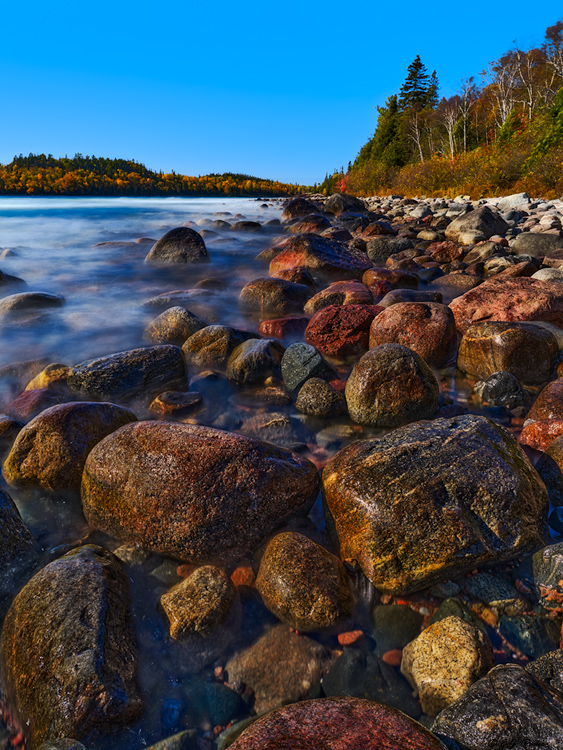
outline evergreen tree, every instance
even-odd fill
[[[355,166],[360,166],[367,161],[379,162],[386,167],[400,166],[406,163],[407,155],[403,134],[402,119],[398,104],[396,95],[392,95],[387,99],[385,106],[376,108],[378,112],[378,120],[375,133],[371,141],[363,147],[356,161]]]
[[[434,109],[438,104],[439,100],[438,93],[439,87],[439,83],[435,69],[431,75],[426,95],[426,99],[425,106]]]
[[[415,105],[423,107],[427,104],[428,94],[431,82],[427,69],[421,61],[418,54],[414,61],[408,66],[407,75],[399,93],[399,105],[401,109],[405,110]],[[437,89],[434,95],[437,96]]]

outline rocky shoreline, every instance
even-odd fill
[[[4,532],[0,552],[5,572],[0,589],[3,730],[0,748],[67,750],[150,747],[154,750],[244,750],[286,747],[483,750],[519,750],[563,746],[563,210],[563,201],[533,200],[523,194],[488,200],[375,197],[362,200],[339,194],[280,201],[281,218],[262,223],[223,213],[170,230],[157,241],[144,239],[147,268],[194,268],[200,279],[182,289],[168,288],[146,302],[145,346],[74,363],[24,361],[0,369],[0,384],[10,381],[11,395],[0,404],[1,508]],[[255,278],[235,290],[244,325],[233,327],[216,311],[233,290],[213,269],[214,247],[231,235],[260,239]],[[26,289],[24,280],[1,273],[0,324],[25,327],[65,306],[64,296]],[[44,514],[45,529],[72,518],[76,532],[52,546],[30,531],[17,508]]]

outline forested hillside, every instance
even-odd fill
[[[297,194],[304,191],[305,187],[239,174],[211,174],[197,177],[171,173],[155,172],[132,160],[98,158],[77,154],[72,158],[56,159],[52,155],[32,155],[15,157],[11,163],[0,166],[0,195],[51,195],[96,196],[278,196]]]
[[[400,91],[376,109],[378,114],[375,132],[345,172],[341,170],[326,178],[321,187],[326,194],[341,190],[361,195],[395,192],[407,195],[470,194],[472,198],[522,190],[547,197],[563,195],[563,20],[547,28],[542,45],[526,51],[515,47],[488,65],[487,70],[462,81],[457,94],[449,98],[439,98],[439,81],[435,71],[431,75],[418,55],[410,66]]]

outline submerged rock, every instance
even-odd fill
[[[240,384],[262,383],[270,377],[281,378],[281,362],[285,349],[276,339],[248,339],[235,348],[228,361],[226,372],[228,378]]]
[[[205,327],[207,324],[184,308],[179,306],[175,306],[166,310],[149,323],[144,332],[144,338],[152,343],[159,344],[172,344],[180,346],[191,336],[197,331]]]
[[[116,537],[181,560],[200,562],[231,563],[253,551],[277,527],[293,515],[308,512],[318,493],[318,474],[313,464],[300,456],[247,437],[207,427],[165,422],[139,422],[123,427],[99,443],[88,456],[83,477],[82,492],[84,513],[93,527],[102,529]]]
[[[33,536],[23,521],[16,506],[9,495],[0,489],[0,527],[2,531],[0,539],[0,569],[2,573],[0,580],[0,617],[3,613],[6,603],[11,595],[16,592],[25,578],[30,576],[39,558],[39,548]]]
[[[189,364],[199,368],[211,369],[221,372],[225,371],[230,357],[234,350],[247,339],[255,338],[255,334],[248,333],[240,330],[221,325],[210,325],[193,334],[184,344],[182,349]]]
[[[143,707],[136,681],[137,656],[128,608],[127,579],[120,563],[111,553],[99,547],[85,546],[74,550],[48,565],[36,574],[17,595],[6,617],[0,646],[5,675],[23,724],[28,727],[32,747],[50,738],[65,737],[87,742],[93,734],[107,733],[138,718]]]
[[[246,312],[267,313],[278,316],[301,312],[305,304],[311,295],[311,291],[308,286],[279,278],[268,277],[256,279],[246,284],[240,292],[239,303],[240,308]]]
[[[513,438],[501,428],[482,417],[467,415],[454,418],[414,423],[397,429],[381,438],[359,441],[343,449],[328,462],[323,473],[324,497],[329,523],[339,540],[341,558],[357,560],[366,576],[381,590],[397,593],[417,590],[487,562],[506,560],[542,547],[545,542],[548,502],[545,486]]]
[[[165,264],[176,263],[188,263],[208,261],[209,255],[204,241],[199,233],[189,227],[179,227],[169,231],[155,243],[145,258],[145,263]]]

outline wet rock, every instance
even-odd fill
[[[197,392],[167,391],[160,394],[153,400],[149,406],[149,411],[159,415],[179,415],[191,411],[202,403],[202,395]]]
[[[382,235],[368,239],[366,250],[368,258],[376,265],[384,264],[390,256],[408,249],[412,247],[412,241],[405,237],[380,236]]]
[[[394,427],[407,422],[430,417],[439,406],[439,385],[433,373],[421,357],[406,347],[398,344],[383,344],[367,351],[355,366],[347,381],[345,393],[348,410],[353,421],[363,425],[375,427]]]
[[[563,543],[561,543],[551,544],[536,552],[533,557],[533,574],[535,590],[541,605],[547,609],[563,613]]]
[[[309,322],[308,317],[285,317],[265,320],[261,322],[259,328],[259,333],[263,336],[268,338],[289,339],[301,338]]]
[[[183,693],[186,699],[187,711],[184,717],[184,721],[202,726],[220,727],[228,724],[237,716],[249,713],[245,703],[237,693],[226,685],[216,682],[209,682],[201,680],[191,680],[184,689]]]
[[[56,738],[58,739],[51,740],[44,743],[40,746],[39,750],[86,750],[85,746],[78,741],[66,738]]]
[[[33,418],[46,409],[69,400],[72,396],[65,394],[60,391],[48,388],[25,391],[5,407],[7,414],[16,419],[26,422]]]
[[[284,246],[283,250],[273,258],[268,269],[271,277],[280,271],[297,267],[306,269],[316,281],[328,281],[361,278],[364,272],[372,265],[364,253],[348,247],[342,243],[312,234],[302,234],[291,238]]]
[[[2,659],[9,688],[15,697],[22,723],[28,726],[32,746],[37,746],[50,737],[64,736],[88,743],[91,736],[100,732],[107,733],[138,718],[143,707],[136,683],[136,651],[128,608],[127,579],[117,558],[100,547],[86,546],[74,550],[48,565],[36,574],[17,595],[6,617],[1,642]]]
[[[191,729],[180,732],[150,746],[145,750],[198,750],[198,744],[197,729]]]
[[[297,233],[315,233],[320,234],[325,230],[331,227],[330,221],[324,216],[317,214],[310,214],[303,218],[295,224],[291,225],[290,231]]]
[[[391,604],[376,606],[373,610],[373,619],[374,625],[373,636],[376,641],[375,653],[380,656],[392,650],[402,650],[407,644],[415,639],[420,633],[423,621],[423,616],[406,605]]]
[[[285,387],[289,393],[298,392],[309,378],[320,378],[324,380],[331,380],[336,377],[336,373],[322,357],[315,347],[304,342],[297,342],[286,349],[283,355],[281,365],[281,372]]]
[[[198,368],[216,370],[223,373],[226,369],[228,360],[235,349],[245,341],[254,338],[254,334],[221,325],[210,325],[193,334],[184,344],[182,349],[188,363]]]
[[[547,494],[545,487],[513,438],[501,428],[483,417],[465,416],[411,424],[397,429],[381,438],[359,441],[347,446],[328,462],[323,473],[324,498],[329,528],[333,528],[340,543],[340,558],[357,560],[365,575],[380,590],[396,593],[417,590],[487,562],[511,559],[543,546],[546,532]]]
[[[33,536],[21,518],[17,508],[8,493],[0,489],[0,527],[2,531],[0,543],[0,569],[2,573],[0,580],[0,616],[4,614],[5,609],[10,597],[17,591],[25,579],[31,575],[39,557],[39,549]]]
[[[346,648],[342,654],[332,666],[321,682],[324,694],[328,697],[352,697],[375,701],[402,711],[416,720],[421,716],[421,705],[413,698],[411,690],[406,682],[398,676],[395,670],[373,653],[365,653],[357,649]]]
[[[209,260],[209,255],[204,241],[198,232],[188,227],[180,227],[171,230],[155,243],[145,258],[145,263],[151,263],[160,264],[204,262]]]
[[[396,304],[410,302],[429,302],[442,303],[442,294],[437,291],[428,291],[393,289],[382,298],[377,304],[382,307],[389,307]]]
[[[254,550],[271,532],[291,516],[308,512],[318,493],[318,474],[313,464],[306,459],[282,449],[243,436],[206,427],[159,421],[137,423],[125,426],[99,443],[88,456],[83,477],[82,494],[84,513],[92,526],[102,529],[116,537],[178,559],[193,562],[215,562],[221,564],[237,560]]]
[[[537,462],[535,468],[546,487],[551,505],[555,508],[563,506],[563,475],[560,466],[551,456],[544,453]]]
[[[512,373],[500,371],[494,373],[486,380],[477,382],[474,387],[474,390],[482,401],[486,402],[492,406],[505,406],[508,408],[512,408],[526,404],[528,399],[517,378]]]
[[[533,232],[523,232],[516,237],[511,246],[511,250],[517,255],[529,255],[535,258],[543,258],[550,255],[554,251],[563,249],[563,238],[555,234],[549,234]]]
[[[188,310],[193,310],[204,317],[209,314],[209,303],[218,301],[219,297],[216,292],[205,288],[194,288],[185,290],[177,290],[164,293],[148,300],[144,303],[144,307],[150,310],[165,311],[172,307],[178,306]],[[205,312],[199,313],[198,308],[203,308]]]
[[[299,748],[299,750],[316,750],[327,747],[331,750],[356,750],[360,748],[385,750],[444,750],[442,743],[420,724],[402,713],[380,703],[354,698],[345,697],[312,700],[283,707],[256,721],[242,733],[232,746],[232,750],[278,750],[283,747]]]
[[[551,623],[552,627],[548,627],[550,621],[539,618],[533,615],[523,615],[519,616],[502,616],[499,621],[499,631],[503,638],[513,647],[531,659],[535,659],[558,646],[560,629],[555,623]]]
[[[357,212],[361,213],[366,211],[366,207],[363,201],[360,199],[345,193],[337,193],[330,196],[325,203],[325,210],[332,213],[337,216],[345,212]]]
[[[250,232],[254,233],[262,231],[262,226],[259,222],[244,220],[236,222],[231,226],[231,230],[235,231]]]
[[[307,286],[282,279],[271,277],[255,279],[244,286],[240,293],[239,306],[243,311],[255,313],[270,313],[274,315],[281,316],[295,312],[302,312],[305,304],[311,295],[311,289]]]
[[[363,304],[371,305],[373,302],[373,295],[364,283],[357,281],[342,281],[335,282],[308,300],[304,308],[305,313],[312,315],[319,310],[330,305]]]
[[[296,401],[296,408],[298,412],[313,416],[325,418],[340,416],[347,412],[346,398],[343,395],[324,380],[317,378],[311,378],[305,382],[298,394]]]
[[[239,384],[263,383],[268,377],[281,378],[281,362],[285,349],[280,343],[273,339],[250,339],[240,344],[232,353],[228,361],[226,373],[228,378]]]
[[[545,684],[551,690],[563,696],[563,649],[558,648],[543,655],[529,663],[525,667],[526,671]]]
[[[0,460],[4,460],[5,457],[9,452],[18,434],[24,425],[24,422],[5,414],[0,414]]]
[[[464,588],[469,596],[484,603],[502,613],[508,615],[517,615],[530,608],[530,603],[520,595],[512,585],[503,576],[483,572],[471,576],[466,580]]]
[[[314,346],[324,355],[338,359],[343,359],[360,356],[367,351],[369,344],[369,332],[372,321],[381,310],[378,306],[370,305],[330,305],[316,312],[311,319],[305,333],[306,342]]]
[[[560,697],[550,691],[543,683],[517,665],[502,665],[494,668],[484,678],[473,684],[467,693],[441,713],[433,724],[432,731],[451,748],[462,747],[468,750],[497,750],[504,747],[513,750],[525,750],[560,747],[563,743],[563,702]]]
[[[458,329],[463,335],[473,323],[489,321],[534,321],[538,320],[550,322],[559,327],[563,327],[563,286],[557,283],[542,281],[525,277],[514,278],[502,277],[488,280],[449,303]]]
[[[329,628],[351,616],[354,604],[354,600],[346,571],[341,561],[327,550],[301,534],[294,532],[286,532],[277,535],[269,542],[262,556],[255,585],[268,609],[281,620],[302,632],[317,631]]]
[[[559,350],[555,336],[549,331],[529,323],[492,321],[473,324],[464,333],[459,346],[457,364],[459,369],[483,380],[500,371],[509,372],[522,383],[537,384],[548,380]]]
[[[466,622],[474,625],[478,625],[479,621],[468,608],[453,596],[451,596],[443,601],[430,619],[429,626],[448,617],[454,616]]]
[[[509,227],[500,214],[489,207],[485,205],[467,213],[453,220],[447,227],[445,231],[446,239],[454,241],[463,245],[474,244],[479,241],[488,239],[495,235],[504,235]]]
[[[363,275],[362,280],[370,289],[376,282],[387,281],[393,288],[400,289],[415,289],[418,287],[419,279],[415,274],[393,269],[375,267],[367,270]]]
[[[171,345],[160,345],[121,352],[104,357],[88,360],[73,367],[67,381],[69,388],[75,392],[91,398],[112,401],[129,401],[137,397],[152,397],[165,390],[184,390],[187,385],[187,372],[181,348]]]
[[[269,412],[256,414],[243,422],[240,428],[241,433],[257,439],[293,450],[296,443],[301,442],[303,436],[301,425],[298,420],[294,419],[283,413],[267,411]]]
[[[222,655],[237,637],[240,625],[241,613],[240,599],[236,588],[224,571],[214,566],[202,566],[160,597],[160,604],[169,622],[170,636],[182,644],[181,660],[183,668],[195,672]]]
[[[441,242],[435,243],[428,248],[429,252],[431,249],[431,259],[439,263],[450,263],[463,258],[464,252],[460,246],[453,242],[444,241],[446,242]]]
[[[563,378],[559,378],[551,382],[543,388],[530,410],[527,417],[529,420],[540,421],[558,419],[563,419]]]
[[[66,365],[59,363],[51,363],[46,367],[27,384],[25,389],[26,391],[46,388],[59,389],[65,391],[67,390],[67,378],[72,369]]]
[[[310,201],[302,197],[298,197],[290,201],[285,207],[281,217],[282,221],[315,213],[317,211],[317,207]]]
[[[162,313],[155,319],[149,323],[144,332],[144,338],[152,343],[159,344],[172,344],[180,346],[191,336],[197,331],[205,327],[207,324],[191,313],[180,306],[176,306],[170,308]]]
[[[455,351],[457,336],[454,318],[448,307],[439,303],[425,302],[410,302],[393,305],[385,309],[371,322],[369,345],[370,349],[380,345],[390,343],[403,345],[420,355],[427,364],[437,367],[443,367]]]
[[[241,681],[254,691],[255,699],[254,708],[258,714],[263,714],[287,703],[302,700],[328,670],[334,659],[332,652],[307,636],[298,635],[291,631],[288,625],[279,624],[272,627],[262,636],[250,646],[238,652],[227,662],[226,669],[230,683]]]
[[[65,298],[59,295],[42,292],[24,292],[4,297],[0,300],[0,320],[9,321],[17,318],[23,315],[55,309],[62,307],[65,303]]]
[[[136,416],[130,411],[110,403],[71,402],[46,409],[28,423],[19,433],[3,466],[3,475],[8,484],[17,487],[39,487],[52,492],[64,490],[79,491],[83,469],[88,453],[102,439],[120,427],[136,420]]]
[[[435,716],[446,707],[464,695],[471,685],[486,674],[494,665],[493,648],[487,636],[480,630],[456,617],[448,617],[428,627],[413,641],[404,648],[400,671],[417,691],[425,714]]]

